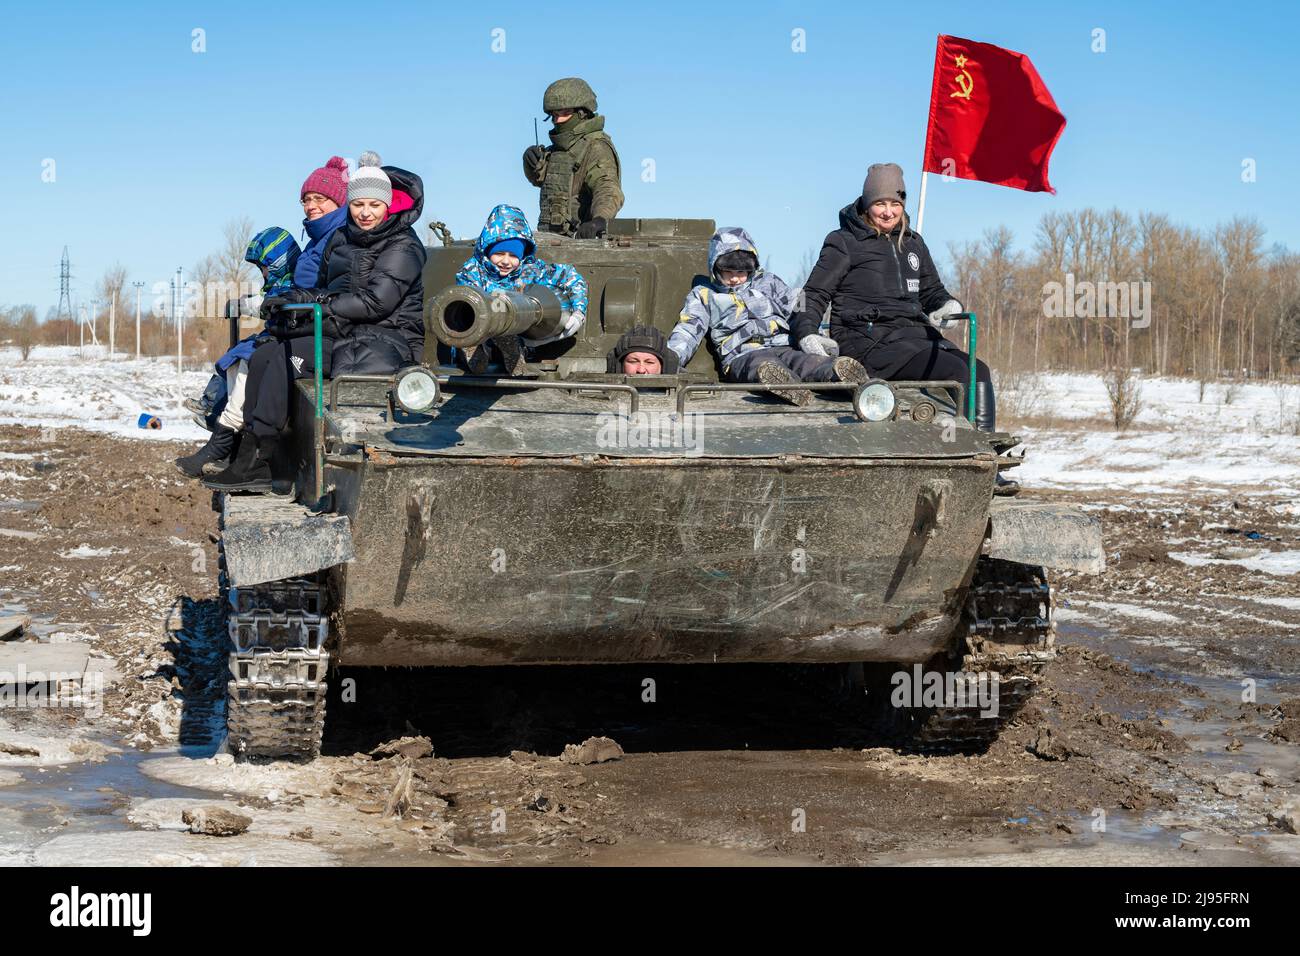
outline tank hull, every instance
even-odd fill
[[[760,662],[921,661],[950,646],[985,532],[995,464],[991,460],[641,459],[542,458],[412,459],[373,454],[337,482],[338,506],[351,520],[357,556],[333,572],[340,601],[336,654],[343,665],[410,666],[628,662]]]

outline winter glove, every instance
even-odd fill
[[[288,297],[282,296],[268,296],[262,300],[260,308],[260,315],[263,320],[269,322],[277,309],[290,304],[294,304],[294,300]]]
[[[799,340],[799,348],[806,353],[826,357],[835,357],[839,355],[839,345],[834,339],[816,334],[805,336]]]
[[[589,239],[596,238],[605,233],[607,228],[607,224],[605,219],[601,217],[595,217],[591,220],[580,224],[577,230],[576,237],[580,239]]]
[[[527,178],[536,184],[540,182],[544,174],[546,163],[546,150],[539,145],[529,146],[524,152],[523,157],[524,172]]]
[[[264,298],[261,294],[253,294],[239,297],[237,301],[237,315],[240,317],[248,317],[252,318],[261,316],[261,308]]]
[[[964,309],[960,302],[954,299],[950,299],[943,305],[928,315],[929,321],[935,328],[946,329],[952,327],[955,323],[947,317],[962,313]]]
[[[521,335],[521,341],[530,348],[571,337],[577,333],[585,321],[585,312],[575,311],[569,314],[560,332],[552,336],[541,339],[530,339]]]

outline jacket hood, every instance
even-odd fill
[[[422,214],[424,196],[422,179],[415,173],[394,166],[383,166],[383,171],[388,175],[394,192],[401,191],[411,199],[412,206],[395,215],[391,215],[375,228],[367,231],[358,229],[348,220],[348,239],[360,245],[370,245],[382,237],[414,226]]]
[[[525,255],[521,258],[519,268],[534,258],[536,248],[533,231],[529,225],[526,216],[519,208],[505,204],[500,204],[492,209],[475,244],[475,255],[479,260],[487,275],[494,276],[500,275],[488,257],[488,251],[495,243],[509,239],[519,239],[525,244]]]
[[[708,264],[710,277],[719,282],[715,270],[717,259],[727,253],[737,251],[750,252],[755,258],[756,263],[761,263],[757,248],[749,233],[743,227],[724,227],[717,230],[710,240],[708,254]],[[749,282],[763,271],[760,264],[751,276]]]
[[[262,291],[266,292],[291,287],[294,269],[301,252],[297,243],[283,227],[270,227],[255,235],[246,249],[245,261],[268,268],[267,277]]]
[[[877,230],[866,223],[858,212],[859,200],[855,199],[841,210],[839,214],[840,226],[850,231],[856,239],[864,239],[873,238],[878,235]],[[912,232],[910,224],[906,219],[908,232]],[[897,229],[892,234],[897,235]]]

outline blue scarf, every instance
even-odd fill
[[[298,259],[294,270],[293,279],[294,288],[311,289],[317,287],[321,255],[332,234],[347,221],[347,206],[342,206],[332,212],[315,220],[304,220],[303,226],[309,240]]]

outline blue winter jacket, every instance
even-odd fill
[[[582,277],[572,265],[545,262],[536,257],[533,233],[523,212],[516,207],[502,204],[493,208],[477,241],[474,255],[464,263],[455,278],[456,284],[474,286],[486,293],[521,290],[530,285],[541,285],[552,289],[568,314],[563,328],[559,334],[542,340],[524,340],[526,344],[535,346],[574,335],[583,324],[588,304],[588,286]],[[506,239],[519,239],[525,244],[525,254],[512,272],[503,277],[489,259],[489,251],[494,244]]]

